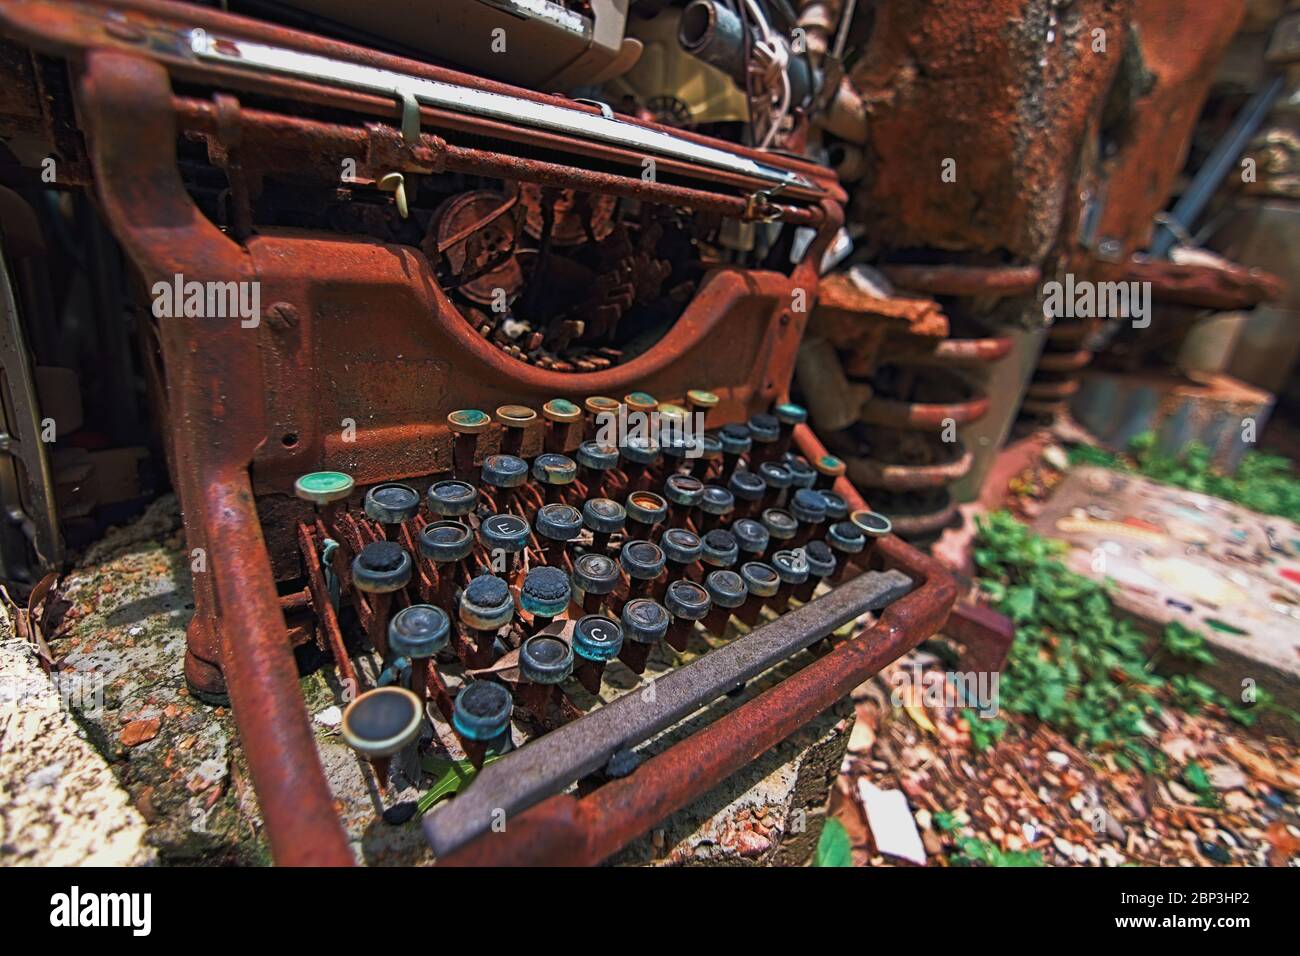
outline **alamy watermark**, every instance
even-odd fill
[[[645,411],[630,408],[621,402],[616,411],[599,412],[596,416],[596,443],[611,447],[680,448],[685,458],[695,459],[702,457],[705,415],[698,412],[664,414],[657,410]]]
[[[181,273],[176,273],[171,283],[161,280],[152,285],[151,291],[153,298],[152,311],[155,318],[238,318],[242,328],[255,328],[261,323],[260,281],[187,281]]]
[[[889,679],[891,690],[891,704],[896,707],[909,706],[921,706],[949,709],[970,708],[983,718],[995,717],[999,710],[999,692],[1000,674],[996,671],[978,671],[964,672],[928,670],[916,663],[894,669]]]
[[[1051,319],[1076,318],[1132,319],[1133,328],[1146,329],[1151,323],[1151,283],[1134,281],[1098,282],[1076,279],[1072,273],[1067,273],[1064,282],[1053,280],[1043,286],[1043,307],[1045,316]]]

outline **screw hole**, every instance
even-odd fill
[[[299,439],[297,434],[291,432],[283,435],[281,439],[282,445],[287,448],[294,448],[298,443]]]

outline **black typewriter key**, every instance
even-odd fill
[[[707,532],[719,527],[729,519],[735,509],[735,498],[731,492],[719,486],[711,485],[704,487],[699,503],[700,517],[699,527],[702,532]]]
[[[759,465],[780,456],[780,450],[778,444],[781,432],[780,422],[772,414],[760,413],[752,416],[747,422],[752,442],[750,453],[750,468],[755,471]]]
[[[671,528],[664,531],[660,539],[659,544],[664,553],[670,578],[687,577],[701,557],[703,552],[702,540],[694,533],[681,528]]]
[[[691,460],[690,473],[701,480],[705,480],[711,469],[722,461],[722,442],[715,434],[705,434],[700,440],[700,454]]]
[[[549,503],[558,503],[563,489],[575,481],[577,474],[577,466],[575,461],[566,455],[554,453],[543,453],[533,460],[532,477],[544,487],[545,501]]]
[[[647,597],[651,595],[654,581],[661,575],[665,567],[666,559],[663,551],[658,545],[648,541],[630,540],[624,544],[620,552],[620,564],[631,580],[629,598]]]
[[[729,530],[734,537],[741,552],[741,560],[748,560],[762,556],[769,546],[770,536],[766,527],[759,521],[749,518],[742,518],[732,523]]]
[[[584,441],[575,452],[575,458],[579,467],[579,476],[586,486],[588,497],[603,497],[609,475],[619,466],[619,452],[615,446],[599,444],[595,441]]]
[[[692,512],[701,502],[704,489],[703,483],[698,479],[686,474],[673,474],[668,477],[664,485],[664,497],[670,504],[669,525],[675,528],[685,528]]]
[[[575,561],[571,584],[579,593],[583,610],[588,614],[597,614],[602,608],[608,596],[614,591],[621,579],[619,564],[607,555],[592,552],[582,555]]]
[[[392,593],[405,587],[411,580],[413,565],[410,555],[397,542],[379,541],[367,544],[353,560],[351,567],[352,580],[356,589],[367,594],[367,602],[370,612],[367,634],[370,644],[387,657],[387,636],[388,614]]]
[[[366,494],[363,503],[363,508],[368,518],[381,525],[385,537],[390,541],[400,541],[402,525],[418,512],[421,497],[415,489],[400,483],[384,483],[370,488]]]
[[[421,554],[434,564],[436,579],[434,585],[438,603],[445,608],[451,606],[457,581],[463,581],[467,579],[466,560],[472,553],[475,541],[473,533],[467,525],[454,521],[439,521],[424,525],[418,539],[418,546]]]
[[[723,466],[721,476],[722,481],[729,481],[731,477],[736,471],[741,458],[751,450],[752,440],[748,426],[741,424],[728,424],[718,431],[718,437],[721,447]]]
[[[664,596],[664,605],[673,620],[665,636],[666,642],[675,650],[681,652],[686,650],[695,623],[704,619],[709,613],[711,606],[711,600],[705,588],[694,582],[687,580],[676,580],[669,583]]]
[[[564,566],[567,553],[567,545],[578,537],[583,527],[583,515],[578,509],[568,504],[553,503],[544,505],[538,512],[534,524],[544,550],[547,563],[560,567]]]
[[[551,624],[554,618],[561,616],[567,611],[571,597],[569,575],[559,567],[547,566],[537,566],[529,570],[520,589],[520,607],[532,617],[531,627],[536,632]]]
[[[802,548],[777,550],[771,557],[770,564],[777,572],[780,582],[777,592],[771,604],[772,609],[779,614],[785,611],[796,589],[807,582],[809,575],[809,563]]]
[[[575,658],[574,676],[589,693],[598,694],[606,664],[618,655],[623,643],[623,631],[619,624],[607,616],[596,614],[588,614],[577,621],[573,633],[573,647]]]
[[[426,503],[429,513],[437,519],[463,517],[476,511],[479,499],[478,489],[467,482],[459,480],[444,480],[432,483],[426,494]]]
[[[518,688],[521,703],[541,722],[546,723],[551,702],[555,699],[556,687],[571,675],[574,667],[574,653],[569,643],[558,637],[547,635],[534,635],[523,642],[519,649],[518,662],[520,681]]]
[[[798,524],[796,520],[788,511],[778,508],[768,508],[762,512],[760,520],[768,532],[770,541],[778,546],[787,546],[797,533],[798,529]]]
[[[776,570],[769,564],[752,560],[741,566],[740,573],[747,589],[747,597],[743,606],[736,612],[736,616],[748,626],[753,627],[760,618],[762,607],[774,598],[780,586],[780,578]]]
[[[798,530],[790,543],[790,547],[800,547],[819,533],[827,517],[825,500],[820,492],[805,488],[800,488],[791,497],[789,510],[798,523]]]
[[[724,569],[733,567],[739,559],[740,549],[735,535],[730,531],[722,529],[716,529],[705,534],[701,541],[701,562],[711,568]]]
[[[671,621],[670,615],[662,605],[650,598],[639,598],[626,602],[620,616],[624,639],[618,658],[638,675],[644,672],[649,653],[655,644],[665,637]]]
[[[433,657],[447,646],[450,640],[450,620],[443,609],[428,604],[417,604],[406,607],[393,616],[389,624],[388,639],[390,653],[396,657],[405,657],[411,660],[411,689],[422,702],[426,700],[430,683],[434,685],[438,705],[445,718],[450,715],[450,699],[443,684],[434,668]]]
[[[627,520],[626,533],[631,538],[650,539],[654,537],[657,526],[664,522],[668,514],[668,503],[663,497],[655,493],[646,491],[633,491],[626,499],[625,508]]]
[[[513,700],[509,691],[502,685],[488,680],[474,680],[464,685],[456,697],[453,710],[452,727],[465,750],[472,765],[477,769],[482,768],[487,750],[502,753],[510,747],[510,721],[513,710]]]
[[[629,440],[618,447],[623,469],[627,476],[629,490],[637,490],[643,488],[649,483],[656,468],[661,459],[661,452],[656,442],[648,439],[636,439],[629,436]]]
[[[518,515],[508,514],[495,514],[487,517],[480,523],[479,538],[488,552],[492,570],[513,574],[521,565],[521,557],[528,544],[531,531],[528,522]]]
[[[832,580],[838,582],[844,578],[849,568],[857,565],[857,557],[865,548],[866,540],[861,530],[852,521],[840,521],[830,525],[825,538],[826,542],[836,554],[838,567]]]
[[[809,575],[804,584],[795,587],[794,598],[804,603],[812,599],[818,585],[823,581],[832,577],[836,568],[836,557],[831,548],[822,540],[815,540],[807,543],[803,548],[809,569]]]
[[[590,498],[583,504],[582,511],[583,524],[593,533],[592,550],[603,551],[607,549],[611,535],[622,532],[626,525],[626,511],[622,504],[607,498]]]
[[[501,578],[485,574],[473,578],[462,592],[458,614],[467,636],[473,645],[472,661],[464,662],[475,667],[485,667],[490,665],[495,658],[494,645],[498,631],[513,620],[515,611],[513,599],[506,581]]]
[[[706,577],[704,584],[711,600],[711,609],[704,619],[703,627],[706,632],[715,636],[721,636],[727,631],[727,623],[732,613],[743,606],[749,594],[741,575],[732,570],[721,569],[710,572]]]
[[[765,485],[765,490],[762,500],[762,507],[779,507],[782,503],[792,481],[792,475],[789,468],[783,464],[776,462],[769,461],[761,463],[758,467],[757,473]]]
[[[750,517],[760,505],[767,491],[767,486],[764,480],[758,473],[750,471],[737,471],[732,474],[728,484],[728,490],[733,494],[736,505],[734,513],[736,518]]]

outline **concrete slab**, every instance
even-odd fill
[[[1116,605],[1158,630],[1172,620],[1203,633],[1219,663],[1200,676],[1237,699],[1253,682],[1268,689],[1282,704],[1300,710],[1300,526],[1279,517],[1262,515],[1221,500],[1102,468],[1085,467],[1072,470],[1055,490],[1033,526],[1039,533],[1067,541],[1071,547],[1065,563],[1081,574],[1111,582]]]

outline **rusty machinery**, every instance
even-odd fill
[[[196,568],[184,676],[197,697],[231,702],[276,861],[336,865],[353,860],[320,765],[299,687],[293,648],[314,642],[357,695],[344,714],[343,734],[384,781],[390,756],[422,737],[487,766],[466,792],[425,820],[440,861],[597,863],[779,742],[866,678],[946,624],[975,669],[996,668],[1011,636],[1005,622],[967,607],[948,619],[958,591],[947,571],[889,534],[889,522],[869,510],[787,395],[819,265],[841,226],[844,194],[826,167],[610,114],[606,107],[533,92],[294,29],[192,6],[135,0],[77,4],[2,0],[0,22],[25,85],[12,90],[9,114],[27,117],[26,132],[58,158],[61,188],[88,188],[132,266],[135,298],[256,288],[260,309],[236,315],[173,304],[142,323],[144,362]],[[621,700],[594,709],[574,688],[600,689],[602,663],[617,656],[633,669],[709,635],[716,649],[658,679],[652,705]],[[636,767],[637,744],[794,654],[805,665],[754,699]],[[597,412],[656,412],[658,422],[707,419],[690,440],[601,439]],[[484,801],[513,813],[508,834],[485,834]],[[870,610],[875,623],[851,640],[827,636]],[[739,247],[718,240],[749,225],[755,242]]]

